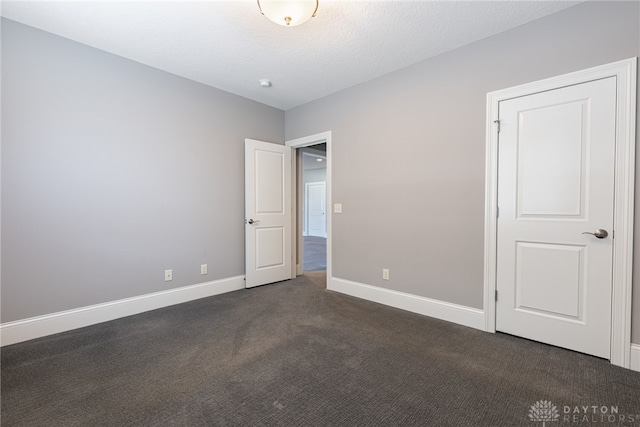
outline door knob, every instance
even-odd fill
[[[252,225],[255,224],[259,223],[261,221],[257,220],[250,219],[249,218],[248,223]]]
[[[589,234],[595,236],[596,238],[603,239],[607,237],[608,236],[608,232],[606,230],[602,229],[598,229],[594,231],[596,232],[584,232],[581,234]]]

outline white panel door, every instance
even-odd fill
[[[292,222],[291,213],[291,147],[259,141],[246,139],[245,144],[245,251],[246,287],[248,288],[284,280],[290,279],[292,270],[291,233]]]
[[[305,188],[306,200],[307,224],[307,235],[311,236],[326,237],[326,186],[325,182],[316,182],[312,183],[307,183]]]
[[[616,89],[616,78],[612,77],[500,102],[499,107],[498,229],[496,330],[605,358],[610,358],[612,262]],[[599,229],[607,231],[608,237],[598,238],[593,235]]]

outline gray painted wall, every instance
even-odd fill
[[[2,322],[5,322],[244,274],[244,137],[282,143],[284,139],[284,115],[282,111],[115,56],[2,18]],[[164,269],[173,269],[174,281],[164,282]],[[201,277],[199,267],[207,262],[209,274]]]
[[[640,6],[639,2],[601,3],[589,2],[445,54],[286,112],[286,140],[332,130],[333,202],[343,203],[343,214],[333,216],[333,274],[337,277],[472,307],[483,308],[484,167],[486,96],[488,92],[640,55]],[[634,286],[633,341],[640,344],[640,280],[636,274]],[[380,274],[383,267],[390,268],[391,281],[383,281]],[[635,268],[640,267],[640,253],[636,252]],[[640,194],[640,165],[637,188]],[[640,226],[640,211],[635,222]],[[640,243],[640,232],[636,230],[636,237]]]

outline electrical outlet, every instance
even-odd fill
[[[390,273],[389,269],[383,268],[382,271],[382,276],[383,280],[389,280],[390,274]]]
[[[172,281],[172,270],[170,269],[166,270],[165,271],[165,281]]]
[[[207,264],[202,264],[201,267],[201,275],[206,275],[208,273],[208,269]]]

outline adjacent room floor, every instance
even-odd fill
[[[307,236],[303,236],[303,268],[305,272],[310,271],[322,271],[326,270],[326,263],[327,239],[323,237]]]

